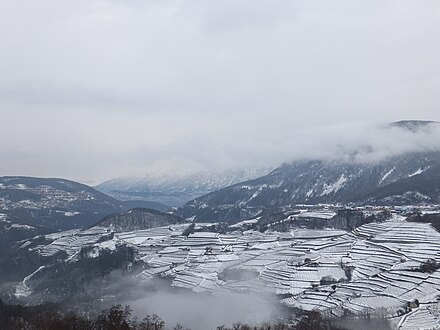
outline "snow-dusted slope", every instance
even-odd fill
[[[319,158],[305,159],[283,164],[268,174],[256,179],[236,184],[195,199],[184,205],[179,211],[179,215],[185,218],[190,217],[199,221],[216,221],[220,220],[233,221],[254,217],[263,210],[280,208],[296,204],[339,203],[353,203],[383,205],[398,205],[428,203],[440,203],[440,153],[436,139],[436,133],[440,128],[440,123],[424,121],[400,121],[387,126],[391,132],[403,132],[403,136],[417,137],[417,148],[413,144],[405,146],[406,141],[393,140],[388,151],[384,149],[380,154],[365,140],[365,145],[355,151],[346,152],[332,158]],[[387,138],[392,139],[399,135],[392,134]],[[393,151],[392,146],[398,149]]]
[[[151,174],[142,178],[120,178],[107,181],[97,186],[96,189],[116,198],[123,201],[138,200],[145,200],[159,202],[171,206],[178,206],[182,205],[188,201],[211,192],[234,184],[240,182],[256,178],[268,173],[270,169],[264,168],[265,169],[239,170],[231,170],[220,172],[197,172],[189,174],[168,173],[166,174]]]
[[[350,163],[341,163],[337,161],[326,161],[320,160],[298,161],[283,165],[263,177],[234,185],[206,195],[189,202],[180,210],[180,215],[184,217],[197,216],[197,220],[234,220],[254,216],[263,209],[281,207],[294,204],[341,203],[353,202],[391,205],[396,204],[407,204],[424,202],[433,203],[440,203],[440,194],[438,190],[440,186],[440,152],[431,152],[429,153],[412,153],[393,157],[382,162],[370,164]]]
[[[0,177],[0,212],[7,226],[22,226],[45,228],[53,230],[71,228],[78,228],[82,226],[90,226],[106,215],[126,209],[120,202],[86,185],[63,179],[23,177]]]

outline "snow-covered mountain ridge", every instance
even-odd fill
[[[256,216],[263,210],[272,209],[298,204],[338,203],[345,204],[349,203],[381,205],[397,205],[429,203],[440,204],[440,151],[432,150],[405,152],[385,158],[378,161],[362,162],[356,161],[356,157],[330,160],[316,159],[297,160],[290,163],[285,163],[268,174],[256,179],[247,181],[230,186],[190,201],[179,210],[179,215],[185,218],[192,217],[198,221],[213,221],[224,220],[232,222]],[[390,125],[403,130],[407,130],[412,134],[438,123],[417,121],[403,121]]]
[[[119,178],[110,180],[102,183],[95,188],[117,199],[124,201],[141,200],[145,200],[162,203],[171,206],[180,206],[188,201],[211,192],[234,184],[240,182],[256,178],[269,172],[269,168],[261,168],[259,169],[243,169],[214,172],[203,171],[184,174],[173,173],[157,174],[153,174],[140,178]]]

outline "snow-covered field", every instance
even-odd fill
[[[380,312],[406,330],[416,323],[430,325],[434,323],[440,327],[440,322],[436,314],[437,300],[440,295],[440,270],[429,273],[416,270],[429,259],[440,262],[440,234],[430,224],[407,222],[401,217],[393,216],[390,221],[363,225],[352,232],[330,229],[314,230],[300,229],[283,232],[234,231],[231,235],[200,231],[186,237],[181,235],[188,225],[175,225],[131,232],[111,233],[110,228],[96,227],[80,231],[74,230],[45,236],[52,243],[34,248],[37,253],[48,257],[59,251],[66,251],[72,261],[83,246],[93,246],[95,255],[101,249],[114,249],[120,244],[126,244],[135,248],[139,256],[146,264],[148,268],[136,275],[147,282],[157,276],[169,278],[173,287],[183,288],[197,292],[221,292],[225,291],[280,294],[281,304],[303,310],[316,310],[330,317],[337,317],[348,311],[355,315]],[[421,307],[411,309],[406,306],[417,299]],[[27,248],[26,242],[21,248]]]

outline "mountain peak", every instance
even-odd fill
[[[440,124],[440,122],[435,121],[419,120],[400,120],[402,121],[395,122],[390,125],[393,127],[397,127],[407,129],[413,132],[415,132],[421,128],[423,128],[429,125],[436,125]]]

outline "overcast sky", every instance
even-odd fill
[[[223,0],[212,1],[76,0],[0,0],[0,175],[23,175],[64,177],[92,184],[114,177],[140,175],[156,170],[209,169],[273,165],[306,155],[348,147],[352,149],[369,137],[381,143],[368,122],[389,122],[404,119],[440,120],[440,2],[436,0],[363,1]],[[395,141],[383,150],[397,148]]]

